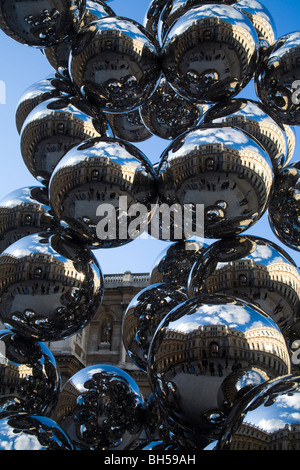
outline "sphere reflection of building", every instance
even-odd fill
[[[162,49],[163,69],[167,79],[176,90],[184,97],[203,103],[213,103],[237,94],[249,81],[254,71],[258,55],[258,40],[256,32],[250,21],[245,15],[227,5],[205,5],[189,10],[173,24],[168,32]]]

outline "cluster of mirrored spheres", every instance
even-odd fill
[[[293,127],[300,125],[300,32],[290,32],[278,39],[271,13],[257,0],[151,0],[143,25],[117,15],[105,1],[93,0],[26,2],[13,0],[0,3],[0,29],[18,43],[40,49],[53,68],[53,75],[32,85],[22,96],[15,113],[22,158],[38,185],[15,190],[0,202],[0,319],[5,328],[0,332],[0,449],[75,450],[218,450],[247,448],[255,442],[258,449],[282,448],[286,434],[300,431],[300,377],[298,356],[300,332],[300,274],[293,260],[282,248],[264,238],[243,234],[266,213],[274,233],[285,246],[300,251],[300,162],[294,162],[295,134]],[[171,218],[168,244],[152,269],[150,285],[132,299],[124,315],[122,329],[124,347],[134,364],[147,375],[152,393],[146,401],[132,377],[117,367],[100,364],[81,369],[62,386],[55,359],[44,342],[63,340],[81,331],[94,318],[102,302],[104,286],[102,271],[94,251],[128,244],[134,239],[117,231],[113,237],[98,238],[99,207],[115,206],[118,220],[132,221],[131,207],[139,202],[145,209],[137,236],[153,222],[153,205],[204,205],[204,238],[175,239],[178,217]],[[154,136],[165,139],[167,145],[158,163],[153,165],[136,145]],[[236,97],[254,79],[257,101]],[[118,206],[121,196],[127,196],[128,208]],[[4,384],[15,383],[11,390]]]

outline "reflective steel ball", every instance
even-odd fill
[[[162,50],[162,70],[171,86],[183,97],[197,103],[214,103],[235,96],[247,85],[253,76],[257,66],[259,43],[256,31],[248,18],[238,10],[229,5],[207,4],[197,7],[191,8],[174,23],[166,35]]]
[[[135,381],[125,371],[113,366],[100,364],[87,367],[79,371],[68,380],[62,388],[55,414],[56,421],[68,435],[78,450],[123,450],[129,447],[139,436],[143,427],[144,400]]]
[[[239,128],[246,131],[253,137],[257,139],[267,152],[272,162],[274,170],[278,171],[287,164],[289,157],[289,152],[286,134],[286,130],[280,122],[273,119],[268,113],[266,108],[262,103],[247,99],[240,98],[226,101],[210,107],[201,120],[202,123],[223,124]]]
[[[140,109],[140,115],[143,123],[150,132],[160,138],[169,140],[173,140],[179,135],[195,126],[203,113],[203,107],[183,98],[173,90],[164,77],[162,77],[154,93],[145,104]]]
[[[208,246],[207,244],[196,240],[189,240],[185,241],[178,241],[171,244],[164,248],[155,261],[150,272],[150,284],[165,283],[172,283],[183,289],[187,289],[188,280],[190,271],[196,261],[200,258],[202,254]]]
[[[167,283],[159,283],[147,287],[141,291],[132,299],[127,308],[124,315],[122,325],[122,333],[123,343],[130,358],[135,365],[145,372],[147,371],[147,366],[148,350],[154,334],[160,322],[173,308],[187,299],[187,294],[175,284]]]
[[[45,48],[43,51],[46,57],[50,64],[55,70],[67,72],[68,68],[69,57],[74,39],[74,36],[70,36],[65,40],[55,46]],[[106,4],[101,1],[95,0],[86,0],[86,6],[85,13],[81,22],[80,29],[87,25],[104,17],[111,16],[116,16],[110,6]]]
[[[285,124],[294,126],[300,124],[300,110],[299,87],[300,67],[300,31],[281,36],[268,51],[261,67],[258,71],[255,78],[256,90],[258,96],[263,103]]]
[[[45,231],[49,229],[54,230],[58,225],[53,216],[49,202],[48,193],[47,189],[41,186],[30,186],[18,189],[10,193],[0,200],[0,252],[2,252],[8,247],[19,239],[31,234]]]
[[[158,17],[157,26],[157,36],[160,42],[163,43],[166,37],[167,33],[174,23],[189,10],[194,7],[201,6],[207,4],[221,4],[230,5],[235,4],[237,0],[168,0],[162,8],[160,13]]]
[[[65,155],[56,167],[52,175],[49,185],[50,202],[55,216],[60,222],[65,233],[78,239],[94,248],[106,248],[119,246],[129,242],[136,238],[147,228],[151,212],[151,205],[156,199],[156,180],[153,167],[144,154],[133,145],[121,140],[109,138],[105,139],[98,138],[86,141],[75,147]]]
[[[273,45],[276,40],[277,29],[273,18],[271,14],[264,4],[256,0],[238,0],[233,6],[238,9],[248,17],[253,25],[257,33],[259,39],[260,49],[260,54],[263,55],[269,47]]]
[[[0,319],[7,328],[23,337],[41,341],[56,341],[74,335],[87,325],[97,312],[101,304],[103,293],[103,276],[98,263],[90,250],[49,231],[25,237],[11,245],[0,255]]]
[[[69,438],[53,419],[48,417],[35,415],[26,413],[17,413],[6,416],[0,419],[0,450],[25,451],[69,451],[76,450]]]
[[[54,98],[41,103],[29,114],[23,125],[20,136],[21,153],[25,164],[32,175],[41,183],[47,186],[51,177],[53,170],[67,151],[84,140],[100,136],[97,117],[93,116],[92,108],[83,107],[82,102],[77,98]],[[112,136],[110,128],[107,123],[103,120],[102,131],[102,136]],[[86,113],[90,111],[92,115]]]
[[[143,22],[144,27],[152,34],[154,38],[158,41],[159,37],[158,36],[158,29],[159,19],[162,12],[165,6],[169,1],[170,0],[151,0],[151,1],[145,15]]]
[[[75,34],[78,30],[82,19],[85,12],[86,4],[85,0],[45,0],[42,2],[31,2],[15,0],[7,2],[2,2],[0,6],[0,27],[3,32],[18,42],[31,46],[40,48],[52,46]]]
[[[49,349],[44,343],[28,340],[8,330],[0,330],[0,366],[2,378],[1,380],[0,403],[0,418],[13,412],[26,412],[41,415],[51,416],[57,403],[58,398],[60,391],[61,381],[54,356]]]
[[[175,307],[162,321],[156,331],[149,349],[148,362],[148,376],[153,392],[162,408],[184,431],[187,438],[199,448],[203,448],[211,441],[217,438],[220,433],[225,420],[235,403],[251,388],[268,380],[290,372],[290,360],[285,340],[277,325],[260,309],[237,298],[215,294],[214,296],[205,295],[192,298]]]
[[[221,435],[215,447],[216,450],[231,450],[235,451],[244,450],[264,450],[268,451],[285,450],[293,450],[298,449],[299,413],[300,389],[300,379],[298,375],[287,375],[276,379],[270,380],[264,384],[258,386],[245,395],[241,401],[237,403],[225,422]]]
[[[154,40],[145,28],[134,21],[126,18],[116,17],[108,17],[92,23],[86,27],[77,35],[72,47],[69,65],[69,73],[74,83],[87,100],[95,104],[105,112],[127,112],[132,111],[143,105],[154,91],[161,74],[159,55]]]
[[[300,198],[299,194],[300,186],[300,162],[295,162],[282,169],[280,173],[276,175],[274,189],[268,207],[268,216],[271,227],[274,233],[280,241],[290,248],[300,251]]]
[[[39,81],[33,84],[27,88],[20,98],[17,105],[16,110],[15,117],[17,130],[19,134],[26,119],[30,113],[36,106],[45,101],[52,98],[61,97],[72,92],[71,87],[62,77],[57,76],[55,77],[47,78]]]
[[[271,241],[255,236],[239,236],[231,239],[214,242],[203,254],[201,258],[194,265],[190,273],[188,285],[188,292],[190,297],[203,293],[235,295],[259,307],[269,315],[276,322],[287,339],[290,328],[299,320],[300,296],[300,274],[292,258],[281,248]]]
[[[192,207],[193,224],[195,231],[195,236],[215,239],[232,236],[241,233],[255,224],[266,210],[273,184],[273,166],[267,153],[260,144],[241,129],[212,124],[198,127],[181,135],[170,144],[162,154],[158,170],[158,191],[160,203],[166,203],[170,206],[174,205],[182,210],[188,206]],[[199,209],[199,217],[196,216]]]
[[[148,130],[140,116],[139,110],[135,110],[127,113],[122,113],[114,114],[104,113],[109,122],[114,135],[114,136],[126,141],[135,143],[139,142],[143,142],[151,138],[153,134]]]

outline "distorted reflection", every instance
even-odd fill
[[[54,357],[46,345],[30,340],[29,341],[15,334],[8,330],[0,330],[0,416],[14,412],[27,412],[39,415],[44,415],[51,416],[57,402],[60,391],[60,378]]]
[[[68,72],[68,63],[74,37],[70,36],[65,40],[54,46],[45,48],[43,52],[52,67],[57,70],[60,71]],[[86,0],[86,4],[85,13],[81,22],[80,29],[86,26],[92,22],[100,19],[107,16],[116,16],[110,6],[102,2],[90,0]]]
[[[55,228],[57,224],[51,212],[46,188],[37,186],[31,186],[18,189],[10,193],[0,201],[0,252],[1,252],[16,241],[28,235]]]
[[[268,153],[275,170],[277,170],[285,166],[290,158],[288,148],[288,144],[285,129],[281,123],[274,120],[273,117],[269,116],[266,107],[261,103],[245,99],[233,99],[217,104],[211,107],[205,114],[201,120],[204,123],[224,124],[243,129],[258,140]]]
[[[151,212],[151,204],[156,197],[156,177],[152,166],[144,154],[131,144],[117,139],[102,139],[91,139],[75,147],[64,156],[53,172],[49,187],[50,202],[55,216],[64,226],[65,232],[77,237],[94,248],[118,246],[127,243],[133,239],[127,228],[132,220],[136,219],[136,214],[130,215],[130,207],[137,203],[143,204],[147,212],[141,216],[140,231],[137,229],[137,235],[147,227]],[[107,229],[107,237],[101,236],[98,229],[99,224],[113,226],[113,230]],[[115,212],[105,216],[104,209],[108,207]],[[125,198],[123,207],[120,201],[121,196]],[[125,234],[119,226],[126,227]]]
[[[16,242],[5,250],[0,256],[0,299],[1,309],[0,314],[1,320],[6,327],[23,336],[36,339],[40,341],[55,341],[73,335],[84,327],[96,313],[101,304],[103,292],[103,278],[101,270],[93,254],[87,249],[69,240],[65,240],[58,235],[47,232],[28,236]]]
[[[127,308],[123,318],[122,329],[122,337],[125,348],[130,358],[138,367],[146,372],[147,368],[147,364],[148,350],[155,331],[161,321],[173,308],[187,299],[187,294],[175,284],[167,283],[161,283],[149,286],[141,291],[132,299]]]
[[[28,2],[23,0],[12,0],[8,2],[1,3],[0,10],[0,28],[9,36],[13,39],[21,43],[34,47],[42,47],[51,46],[60,42],[66,38],[73,35],[78,31],[82,19],[85,12],[86,4],[85,0],[53,0]]]
[[[285,167],[281,171],[276,177],[274,189],[268,208],[268,213],[270,225],[273,231],[280,241],[290,248],[300,251],[300,197],[299,193],[300,185],[300,162],[296,162]]]
[[[55,414],[55,420],[70,437],[77,449],[82,450],[123,450],[129,447],[139,436],[142,430],[142,416],[144,408],[144,401],[136,383],[126,372],[113,366],[105,365],[94,365],[83,369],[71,377],[62,388]]]
[[[159,57],[154,40],[147,30],[137,23],[126,18],[105,17],[82,29],[75,39],[70,56],[69,69],[70,76],[77,87],[90,102],[95,103],[101,110],[109,112],[130,112],[144,104],[154,90],[159,79],[161,71],[159,61]]]
[[[274,45],[270,47],[263,62],[262,67],[258,71],[255,78],[256,88],[256,93],[263,103],[284,123],[288,125],[299,125],[300,121],[300,115],[299,110],[300,104],[298,96],[298,83],[300,63],[299,57],[300,31],[284,35],[276,41]]]
[[[183,98],[171,88],[163,75],[156,89],[156,90],[146,103],[140,109],[140,114],[143,122],[146,127],[152,134],[164,139],[172,140],[184,132],[190,129],[196,125],[203,112],[207,107],[195,104],[188,100]]]
[[[191,271],[189,281],[189,295],[192,296],[202,292],[235,295],[260,307],[275,320],[282,332],[286,335],[290,329],[299,319],[300,293],[300,275],[295,263],[285,251],[272,242],[259,237],[243,236],[213,243],[205,252],[202,259],[195,263]]]
[[[231,415],[227,419],[219,441],[216,447],[217,450],[300,450],[299,443],[300,422],[299,418],[300,400],[300,381],[299,376],[286,376],[271,380],[264,385],[258,386],[251,390],[232,411]]]
[[[101,136],[105,137],[112,136],[109,126],[104,121],[101,135],[99,127],[96,124],[94,118],[81,109],[81,101],[75,98],[54,98],[41,103],[33,109],[24,122],[21,132],[20,139],[21,151],[24,162],[28,169],[35,178],[44,185],[48,185],[53,170],[64,154],[74,146],[87,139]]]
[[[190,271],[195,262],[201,257],[204,251],[209,246],[202,242],[192,239],[184,241],[180,241],[173,243],[162,250],[155,261],[151,270],[150,277],[150,284],[163,283],[174,283],[184,289],[186,290]]]
[[[257,222],[267,208],[273,183],[273,169],[272,164],[266,151],[244,131],[236,128],[210,124],[195,128],[174,140],[162,154],[158,170],[158,189],[160,201],[170,205],[174,203],[204,205],[204,237],[217,239],[239,234]]]
[[[228,5],[208,4],[189,9],[180,17],[175,22],[167,33],[162,49],[162,69],[168,81],[179,94],[186,98],[199,103],[212,103],[235,96],[250,81],[256,68],[258,57],[259,41],[255,30],[250,20],[238,10]]]
[[[66,451],[75,450],[74,446],[69,438],[56,423],[51,418],[24,413],[17,413],[0,418],[0,450],[25,451],[42,451],[59,450]]]
[[[194,440],[211,439],[217,437],[226,416],[237,399],[254,386],[267,380],[290,372],[290,360],[285,340],[277,326],[263,311],[233,297],[216,295],[195,297],[174,308],[160,324],[155,334],[149,350],[149,363],[148,376],[154,392],[160,404],[175,421],[194,435]]]

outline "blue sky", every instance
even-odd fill
[[[22,94],[29,86],[51,74],[53,70],[47,60],[40,51],[17,43],[0,31],[0,80],[6,84],[6,104],[0,104],[0,148],[2,163],[0,175],[0,198],[21,187],[38,184],[24,164],[20,151],[20,139],[16,129],[15,120],[15,112],[17,104]],[[94,252],[99,261],[104,273],[119,273],[128,270],[135,272],[146,272],[150,271],[158,255],[168,244],[164,241],[148,240],[139,239],[117,249],[95,250]],[[275,22],[277,29],[277,37],[299,30],[300,4],[299,0],[264,0],[263,3],[270,12]],[[150,2],[150,0],[111,0],[108,4],[117,15],[133,19],[142,24]],[[289,249],[280,243],[271,230],[265,214],[262,219],[246,233],[263,237],[276,243],[291,255],[299,267],[300,265],[300,253]],[[164,140],[154,137],[144,143],[137,145],[146,155],[152,163],[158,162],[161,154],[169,143]],[[297,146],[292,162],[297,161],[300,154],[300,127],[296,128]],[[252,83],[238,97],[242,97],[256,99]]]

